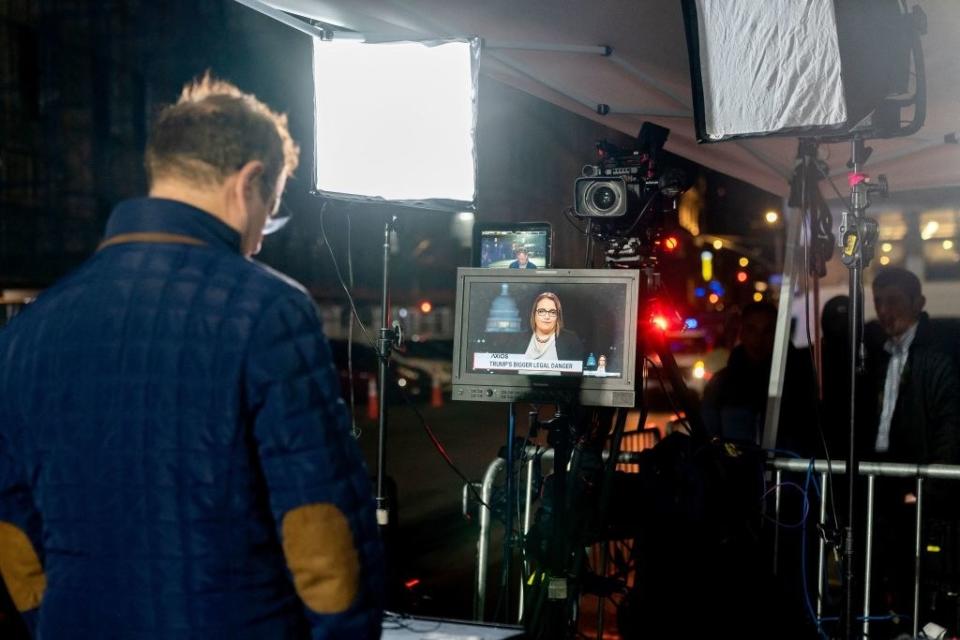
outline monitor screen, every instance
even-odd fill
[[[573,402],[595,406],[632,406],[634,402],[636,331],[639,278],[636,270],[557,270],[553,269],[519,270],[458,269],[458,277],[453,376],[453,399],[486,401]]]
[[[474,226],[474,252],[473,267],[488,268],[536,269],[551,267],[551,227],[549,223],[493,223]]]

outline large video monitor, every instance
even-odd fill
[[[634,270],[578,269],[505,270],[474,268],[458,268],[452,396],[455,400],[502,402],[576,402],[589,406],[633,406],[635,399],[636,335],[640,272]]]
[[[526,269],[547,268],[551,266],[551,249],[552,227],[548,222],[522,222],[520,223],[479,223],[474,226],[473,251],[473,262],[473,267]]]

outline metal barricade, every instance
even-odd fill
[[[474,620],[483,621],[486,602],[486,590],[488,574],[490,530],[491,514],[489,508],[481,504],[480,509],[480,531],[477,546],[477,564],[473,614]],[[525,461],[523,535],[529,532],[532,522],[533,482],[535,466],[539,460],[553,462],[554,449],[529,445],[524,448],[522,459]],[[505,469],[506,461],[501,457],[490,462],[484,475],[480,490],[481,498],[485,505],[490,505],[493,492],[493,486],[500,472]],[[620,452],[618,462],[622,464],[636,464],[638,457],[637,452]],[[518,621],[523,618],[523,588],[519,592]],[[466,509],[468,487],[464,486],[464,505]],[[603,451],[602,458],[608,460],[609,451]]]
[[[917,636],[919,625],[919,613],[923,499],[923,484],[925,479],[960,480],[960,465],[922,465],[895,463],[859,462],[858,475],[867,477],[867,504],[863,578],[864,591],[863,620],[863,633],[869,634],[872,567],[875,485],[876,477],[916,478],[916,516],[914,526],[914,564],[913,635]],[[819,474],[822,496],[829,496],[830,474],[846,475],[846,464],[842,461],[832,462],[829,469],[827,461],[819,459],[813,461],[802,459],[775,458],[766,463],[775,471],[775,518],[780,519],[782,476],[784,472]],[[488,572],[491,513],[489,509],[480,505],[480,531],[477,546],[477,565],[474,604],[474,618],[481,621],[484,617]],[[553,449],[529,445],[523,449],[525,463],[523,532],[525,536],[531,530],[534,468],[538,461],[553,461]],[[819,535],[817,570],[816,615],[819,621],[823,616],[826,562],[826,541]],[[497,458],[487,467],[481,487],[481,496],[486,506],[490,504],[496,479],[506,466],[505,459]],[[621,452],[617,461],[624,464],[636,464],[637,452]],[[820,499],[818,522],[822,525],[827,524],[827,499]],[[779,553],[779,529],[774,532],[774,556],[775,568]],[[518,620],[523,618],[523,591],[521,587]],[[606,461],[609,454],[605,450],[603,456]]]
[[[919,612],[922,531],[923,485],[925,479],[960,480],[960,466],[950,465],[923,465],[892,463],[860,462],[858,466],[858,475],[867,477],[867,504],[863,583],[864,587],[863,630],[865,638],[869,635],[872,567],[875,484],[876,477],[916,478],[916,515],[914,527],[914,557],[913,636],[917,635],[919,627]],[[819,523],[823,526],[827,521],[827,506],[828,486],[830,473],[846,475],[846,463],[841,461],[833,462],[829,468],[826,460],[813,460],[812,469],[810,460],[777,458],[767,462],[775,471],[775,515],[779,519],[781,503],[780,498],[783,471],[820,474],[821,496]],[[818,552],[816,614],[818,621],[823,618],[823,607],[826,553],[826,542],[820,535]],[[779,529],[774,533],[774,563],[779,553]]]

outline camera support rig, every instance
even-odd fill
[[[584,567],[586,543],[602,537],[607,529],[617,460],[626,422],[627,410],[559,406],[554,418],[539,425],[548,432],[548,442],[555,449],[554,469],[544,503],[533,531],[539,532],[526,541],[528,551],[539,559],[527,585],[529,608],[524,613],[524,622],[528,636],[535,639],[573,637],[578,615],[576,601],[588,588],[587,581],[609,588],[613,580],[591,575]],[[657,269],[663,212],[676,210],[675,196],[682,194],[685,178],[678,169],[657,173],[656,159],[669,131],[646,122],[639,135],[644,151],[624,152],[606,143],[597,143],[600,165],[587,165],[578,183],[600,186],[596,189],[578,188],[576,214],[588,219],[587,230],[581,229],[588,237],[587,266],[591,266],[593,240],[604,242],[604,261],[606,268],[629,268],[641,271],[638,330],[648,327],[655,310],[661,309],[662,283]],[[643,374],[637,377],[641,430],[647,419],[647,405],[642,393],[647,377],[647,353],[657,353],[661,369],[685,418],[693,446],[698,448],[707,441],[698,404],[687,387],[663,331],[645,332],[637,347]],[[593,208],[585,206],[591,193],[598,198]],[[613,215],[595,215],[606,204]],[[602,461],[602,451],[609,439],[607,461]],[[610,189],[613,197],[599,191],[604,188]]]

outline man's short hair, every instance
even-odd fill
[[[886,267],[878,271],[873,281],[872,287],[875,289],[894,287],[906,294],[910,299],[914,300],[918,298],[922,295],[922,286],[918,277],[913,273],[906,269],[898,267]]]
[[[214,78],[208,73],[185,85],[177,102],[162,109],[153,126],[145,154],[145,164],[149,182],[168,177],[184,180],[200,186],[216,185],[251,161],[260,161],[265,165],[260,184],[262,198],[269,198],[275,189],[281,171],[291,174],[298,164],[299,149],[289,134],[286,115],[276,113],[254,96],[243,92],[232,83]]]

